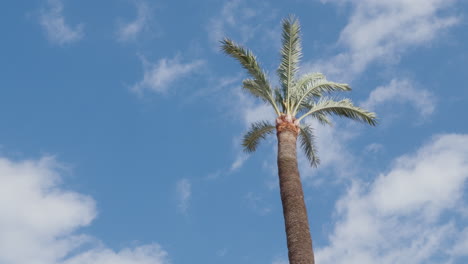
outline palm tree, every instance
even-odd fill
[[[272,106],[277,116],[275,125],[268,121],[264,121],[253,123],[243,139],[243,146],[246,153],[255,151],[260,141],[276,130],[278,142],[278,154],[277,159],[280,189],[286,231],[289,261],[290,264],[314,264],[314,257],[308,219],[298,167],[296,147],[298,137],[301,146],[311,165],[315,168],[319,163],[312,128],[308,125],[300,122],[305,118],[314,118],[323,124],[331,124],[328,116],[337,115],[376,126],[376,117],[374,113],[365,110],[354,105],[349,99],[338,100],[325,96],[333,92],[352,90],[348,85],[329,81],[321,73],[312,73],[297,77],[301,56],[300,27],[298,20],[292,16],[282,21],[282,38],[281,63],[277,71],[281,87],[272,88],[265,71],[262,70],[253,53],[227,38],[221,41],[223,51],[228,55],[236,59],[248,73],[251,77],[243,81],[243,89]]]

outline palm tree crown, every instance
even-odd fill
[[[376,118],[375,114],[356,106],[349,99],[337,100],[326,96],[333,92],[351,90],[350,85],[328,81],[322,73],[311,73],[298,77],[299,63],[302,56],[302,51],[300,37],[300,24],[295,17],[291,16],[282,22],[282,39],[281,62],[277,72],[281,86],[272,88],[265,71],[261,69],[254,54],[249,50],[235,43],[227,38],[221,41],[223,52],[236,59],[247,71],[250,77],[243,81],[243,88],[272,106],[277,116],[277,125],[282,122],[292,123],[298,127],[298,134],[301,145],[311,165],[315,167],[320,163],[316,151],[312,129],[309,125],[300,123],[301,120],[309,116],[315,118],[322,124],[331,124],[328,118],[331,115],[337,115],[376,126]],[[275,126],[270,122],[266,121],[254,122],[243,139],[244,150],[248,152],[255,151],[261,139],[274,132]]]

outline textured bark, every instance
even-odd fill
[[[308,220],[301,181],[298,168],[297,159],[296,143],[299,130],[296,124],[284,118],[278,118],[277,123],[278,153],[278,165],[280,188],[284,219],[287,238],[288,254],[290,264],[314,264],[314,256],[312,246],[312,241],[310,233]]]

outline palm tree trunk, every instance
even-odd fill
[[[314,264],[314,258],[307,214],[302,186],[298,168],[297,159],[296,145],[298,133],[298,127],[293,122],[289,122],[284,120],[278,119],[277,124],[278,152],[278,160],[277,158],[279,176],[280,190],[287,238],[288,254],[290,264]]]

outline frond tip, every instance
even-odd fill
[[[351,100],[345,99],[340,101],[336,101],[329,99],[325,98],[316,103],[311,106],[310,110],[298,119],[299,121],[306,117],[310,115],[315,117],[319,114],[332,115],[332,114],[369,124],[369,125],[376,126],[377,122],[375,113],[366,110],[362,108],[358,107],[353,104]]]
[[[261,122],[256,122],[252,124],[250,129],[245,135],[243,139],[243,143],[242,143],[245,152],[254,152],[259,144],[260,140],[265,139],[265,138],[268,134],[272,134],[275,129],[275,126],[270,123],[266,121],[259,121]]]
[[[315,145],[315,138],[311,127],[307,125],[301,125],[300,127],[299,138],[301,146],[304,152],[312,167],[316,167],[319,165],[320,161],[318,157],[317,152]]]
[[[304,76],[299,80],[297,84],[296,93],[294,94],[295,106],[293,113],[294,115],[303,108],[303,104],[315,99],[322,97],[326,93],[330,93],[338,91],[350,91],[351,89],[349,85],[341,83],[337,83],[329,81],[322,74],[318,73],[313,73]]]
[[[245,69],[246,69],[251,78],[244,81],[243,87],[253,95],[271,104],[275,110],[275,112],[279,115],[280,113],[275,100],[273,96],[269,81],[268,80],[267,75],[261,68],[254,54],[249,50],[235,43],[231,39],[226,38],[221,41],[221,48],[223,52],[237,60],[241,65]]]
[[[293,16],[291,16],[283,21],[282,40],[281,58],[281,62],[279,67],[277,71],[281,85],[282,89],[283,96],[286,100],[287,112],[290,113],[291,109],[290,95],[292,91],[295,81],[295,75],[297,74],[299,67],[299,62],[302,56],[302,50],[300,40],[300,25],[298,20]]]

